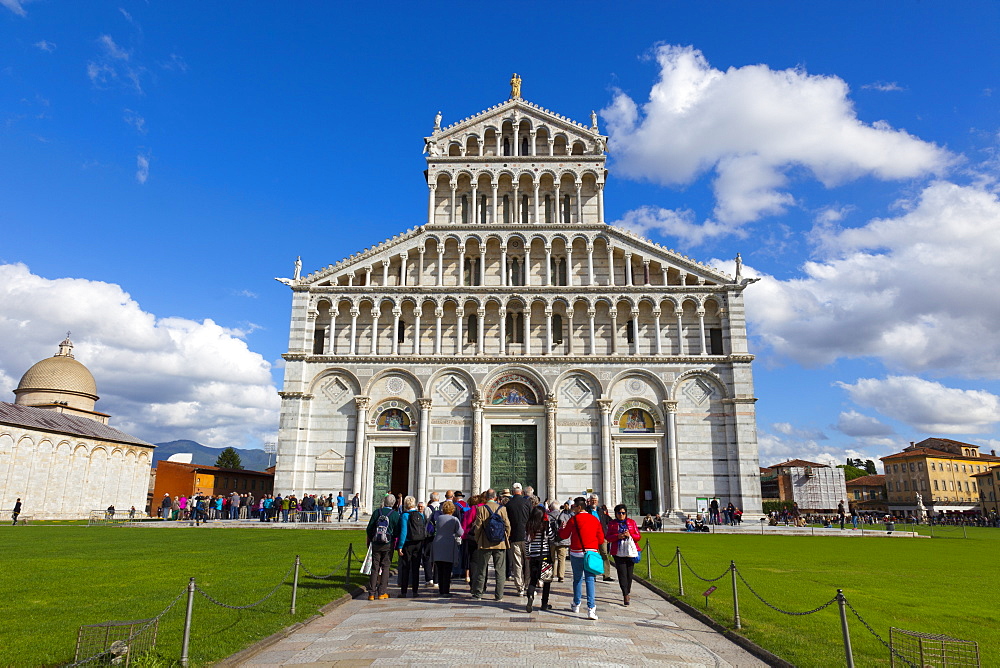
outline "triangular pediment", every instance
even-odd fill
[[[550,134],[564,134],[572,140],[578,139],[590,142],[601,136],[596,128],[585,125],[567,117],[522,99],[511,99],[436,130],[427,139],[443,144],[456,139],[462,139],[470,134],[483,136],[487,130],[500,131],[504,122],[527,119],[533,128],[546,128]]]

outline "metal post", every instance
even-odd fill
[[[345,578],[345,586],[350,586],[351,572],[351,558],[353,554],[353,543],[349,543],[349,546],[347,556],[347,570]]]
[[[297,594],[297,590],[300,562],[300,556],[296,555],[295,559],[292,592],[290,611],[290,614],[294,615],[296,611]]]
[[[854,668],[854,662],[846,611],[846,600],[842,589],[838,589],[836,598],[840,612],[841,624],[847,661],[846,668]]]
[[[734,615],[734,626],[736,630],[741,629],[741,622],[739,608],[737,585],[737,577],[735,561],[731,560],[731,567],[730,565],[732,584],[733,601]]]
[[[967,538],[967,535],[966,526],[963,522],[962,526],[963,530],[963,538]]]
[[[181,656],[180,660],[182,668],[187,668],[189,660],[189,646],[193,605],[195,589],[195,578],[191,576],[187,588],[188,593],[183,634]]]
[[[681,554],[680,547],[677,545],[676,552],[677,570],[678,578],[679,596],[684,596],[684,590],[682,573]]]
[[[647,580],[651,579],[651,561],[652,557],[651,555],[650,546],[648,538],[647,539],[645,548],[646,552],[647,578]]]

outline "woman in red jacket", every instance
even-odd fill
[[[570,558],[573,571],[573,603],[570,611],[578,614],[582,596],[582,583],[586,581],[588,612],[588,619],[597,620],[595,594],[595,574],[586,571],[584,565],[586,552],[597,552],[600,546],[605,540],[600,521],[587,511],[585,497],[577,497],[573,503],[574,516],[560,530],[559,535],[561,539],[570,539]]]
[[[618,556],[620,549],[622,555],[626,554],[627,538],[632,538],[637,552],[641,535],[634,521],[627,516],[627,507],[621,504],[615,507],[615,516],[608,523],[606,538],[610,545],[610,553],[613,557],[618,574],[618,578],[624,601],[625,606],[630,605],[630,592],[633,578],[634,556]]]

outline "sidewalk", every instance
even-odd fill
[[[598,621],[587,620],[585,602],[580,615],[570,612],[572,582],[552,582],[551,611],[539,612],[540,591],[536,597],[536,609],[530,615],[525,612],[526,599],[517,596],[510,581],[503,602],[471,600],[466,583],[454,580],[451,599],[436,598],[436,591],[422,590],[419,598],[399,599],[394,577],[390,600],[368,601],[367,596],[349,601],[239,664],[253,667],[300,666],[495,666],[724,666],[753,667],[767,664],[685,613],[637,582],[633,584],[630,607],[623,607],[618,582],[597,582]],[[486,597],[492,599],[492,583]]]

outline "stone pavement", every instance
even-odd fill
[[[390,600],[368,601],[366,595],[338,607],[238,664],[252,667],[389,666],[592,666],[767,666],[761,660],[688,615],[636,581],[633,586],[630,607],[623,607],[618,582],[597,583],[598,622],[586,619],[586,602],[578,615],[569,611],[572,582],[552,582],[551,611],[525,613],[526,599],[518,597],[509,581],[503,602],[492,601],[492,584],[487,585],[487,597],[480,601],[471,600],[467,584],[457,580],[452,585],[453,599],[437,598],[437,591],[423,590],[418,598],[399,599],[393,576]]]

